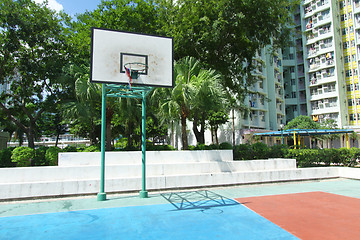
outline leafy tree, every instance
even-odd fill
[[[229,119],[228,114],[228,113],[222,110],[216,112],[214,111],[210,111],[209,114],[209,124],[211,127],[212,144],[213,142],[214,144],[214,136],[215,138],[216,144],[219,144],[217,134],[218,129],[219,125],[225,124],[228,120]]]
[[[191,115],[191,107],[190,103],[191,95],[190,95],[193,91],[190,90],[191,86],[191,81],[193,81],[195,76],[197,76],[201,70],[199,61],[191,57],[186,57],[176,62],[174,66],[174,71],[175,85],[173,89],[165,89],[167,90],[156,89],[154,92],[153,97],[156,97],[157,93],[161,97],[159,109],[160,113],[159,113],[162,118],[180,119],[181,127],[181,131],[182,145],[184,150],[188,150],[187,128],[186,124],[187,120]]]
[[[293,129],[319,129],[321,128],[320,124],[314,121],[308,116],[301,115],[293,119],[288,123],[286,125],[284,128],[284,130]]]
[[[210,70],[202,69],[198,74],[193,76],[190,83],[191,109],[191,118],[193,122],[193,131],[196,137],[198,144],[205,144],[205,137],[204,135],[206,127],[206,123],[209,119],[209,115],[211,111],[216,112],[221,110],[225,111],[228,109],[226,97],[225,93],[220,83],[221,79],[221,75],[215,72],[215,70]],[[200,127],[200,130],[197,128]]]
[[[89,82],[89,68],[84,65],[77,67],[76,65],[72,65],[68,70],[68,74],[72,75],[75,80],[75,99],[65,101],[62,106],[62,113],[64,118],[68,119],[72,134],[73,133],[76,135],[84,137],[90,139],[91,144],[96,144],[100,140],[101,108],[101,85],[95,84]]]
[[[9,0],[2,0],[0,4],[0,83],[9,86],[9,91],[2,92],[0,96],[0,110],[2,114],[6,116],[6,120],[12,122],[27,135],[28,142],[28,146],[33,148],[35,139],[38,134],[38,122],[43,112],[57,106],[66,92],[65,83],[62,77],[62,68],[67,60],[67,46],[65,42],[64,27],[62,23],[64,18],[67,17],[63,14],[58,14],[47,8],[45,4],[37,4],[30,0],[15,1]]]
[[[57,147],[59,139],[61,134],[65,134],[67,131],[67,124],[64,122],[60,112],[59,111],[55,113],[48,112],[44,112],[39,120],[38,126],[41,133],[46,136],[56,136],[55,148],[56,147]]]
[[[35,156],[35,150],[29,147],[16,147],[12,152],[11,159],[13,163],[16,163],[16,166],[20,167],[24,167],[31,166],[31,162]]]
[[[291,25],[290,21],[291,9],[297,5],[298,1],[278,0],[186,0],[180,0],[176,1],[168,0],[159,0],[160,19],[164,24],[162,31],[164,34],[174,37],[175,58],[180,59],[186,56],[191,56],[206,64],[210,68],[218,70],[224,77],[224,85],[228,91],[237,94],[239,98],[246,92],[247,86],[252,85],[256,79],[252,76],[251,72],[254,68],[253,61],[257,51],[267,45],[271,44],[275,50],[276,49],[289,43],[291,33],[290,29]]]

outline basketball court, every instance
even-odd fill
[[[357,221],[360,216],[360,181],[345,179],[333,179],[320,181],[281,183],[215,188],[149,193],[149,198],[139,198],[138,194],[130,195],[109,195],[107,201],[97,201],[95,196],[0,203],[0,239],[152,239],[357,239],[360,234]]]
[[[171,38],[153,36],[92,28],[91,81],[102,84],[101,182],[98,196],[83,196],[79,197],[12,202],[0,202],[0,239],[87,239],[143,239],[168,239],[175,240],[219,239],[223,240],[232,239],[272,239],[276,240],[307,239],[356,239],[360,234],[356,221],[360,216],[360,181],[345,179],[337,179],[322,181],[283,183],[186,190],[179,191],[147,192],[145,181],[145,143],[146,95],[155,87],[173,87],[173,44]],[[105,131],[106,97],[125,97],[142,99],[142,189],[139,195],[105,195]]]

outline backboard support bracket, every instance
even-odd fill
[[[100,191],[97,195],[97,201],[106,201],[105,184],[105,153],[106,113],[106,97],[114,97],[135,98],[142,99],[142,125],[141,123],[142,135],[141,147],[142,153],[142,189],[139,193],[140,198],[148,198],[148,193],[146,189],[146,96],[152,91],[152,87],[143,86],[139,87],[140,86],[133,87],[130,91],[127,86],[122,85],[110,84],[102,84],[102,110],[101,133],[101,172],[100,187]]]

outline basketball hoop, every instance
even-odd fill
[[[131,90],[132,83],[132,79],[138,79],[140,74],[146,74],[148,67],[146,64],[138,62],[131,62],[133,63],[128,63],[124,64],[124,68],[129,79],[129,89]]]

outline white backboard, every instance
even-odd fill
[[[146,71],[140,73],[137,79],[132,79],[132,85],[139,85],[161,87],[174,87],[173,70],[173,40],[172,38],[124,32],[106,29],[92,28],[91,59],[91,75],[90,79],[92,82],[114,84],[129,84],[129,78],[125,71],[124,64],[131,62],[139,62],[148,65]]]

